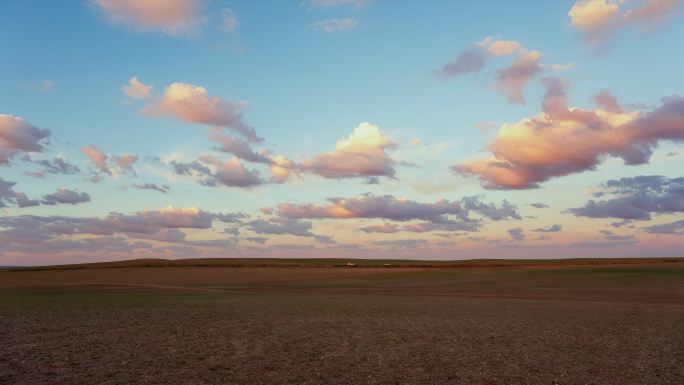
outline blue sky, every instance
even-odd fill
[[[0,4],[0,115],[0,134],[0,182],[0,211],[0,264],[28,264],[164,256],[325,256],[431,258],[614,256],[677,256],[682,245],[682,148],[684,113],[681,108],[684,25],[681,4],[669,0],[516,2],[504,1],[475,2],[327,0],[265,2],[174,0],[145,7],[137,0],[97,0],[56,2],[10,1]],[[37,241],[43,247],[22,244],[16,234],[31,232],[16,223],[31,216],[34,229],[50,230]],[[262,155],[257,162],[223,148],[211,132],[240,141],[240,147]],[[556,113],[542,106],[553,100],[549,79],[561,79],[565,109]],[[457,62],[464,52],[473,52],[484,61],[465,71],[438,72]],[[76,167],[78,172],[47,172],[39,162],[59,159]],[[31,128],[50,130],[47,137],[30,136],[40,148],[19,145],[14,136],[33,132]],[[134,77],[150,91],[137,99],[121,89]],[[216,218],[186,225],[200,216],[242,212],[241,219],[226,223]],[[448,210],[437,217],[426,216],[426,210],[443,210],[443,199],[469,213],[461,215]],[[604,89],[620,106],[597,105],[593,97]],[[103,167],[86,154],[85,146],[93,146],[108,159]],[[285,159],[288,176],[278,181],[270,169]],[[245,138],[235,125],[251,126],[263,142]],[[51,231],[60,217],[72,218],[68,231]],[[129,169],[116,164],[126,154],[136,157]],[[361,127],[345,151],[335,146]],[[464,198],[475,196],[483,206],[467,208]],[[134,187],[146,184],[169,187],[164,192]],[[183,85],[180,99],[169,91],[173,84]],[[44,196],[62,191],[56,205]],[[587,114],[568,118],[563,111],[580,111]],[[562,231],[534,231],[558,224]],[[108,231],[93,231],[91,218]],[[519,85],[524,102],[512,96]],[[176,166],[196,167],[183,175]],[[299,205],[294,214],[281,205]],[[19,203],[22,192],[33,204]],[[389,232],[377,232],[375,226],[386,225]],[[578,151],[557,158],[575,145]],[[216,122],[215,115],[233,118]],[[140,233],[133,224],[148,226]],[[511,67],[512,78],[501,77]],[[530,207],[541,202],[549,208]]]

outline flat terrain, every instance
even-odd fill
[[[684,384],[684,259],[639,260],[487,261],[444,262],[390,261],[354,261],[355,267],[345,267],[347,260],[151,260],[41,268],[0,270],[0,383],[14,384],[169,384],[273,383],[316,384]]]

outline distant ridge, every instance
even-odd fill
[[[300,267],[323,268],[481,268],[504,267],[581,266],[651,264],[672,263],[684,263],[684,257],[677,258],[581,258],[559,259],[486,259],[452,260],[408,260],[386,259],[331,259],[319,258],[315,259],[241,258],[166,259],[138,259],[104,262],[76,264],[24,267],[12,266],[0,267],[2,270],[17,271],[55,270],[91,269],[163,267],[219,267],[232,268],[253,267],[289,268]]]

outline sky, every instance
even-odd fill
[[[94,0],[49,2],[8,0],[0,3],[0,265],[41,265],[141,258],[194,258],[217,257],[459,259],[488,258],[651,257],[683,256],[684,222],[684,3],[678,0],[487,1],[477,2],[346,0],[239,1],[203,0]]]

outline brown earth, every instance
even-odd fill
[[[684,384],[684,265],[677,259],[590,265],[586,263],[516,264],[467,268],[383,267],[235,267],[189,263],[144,268],[150,263],[125,263],[56,269],[0,270],[0,383],[17,384],[225,384],[415,384]]]

